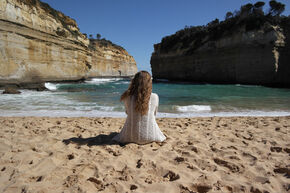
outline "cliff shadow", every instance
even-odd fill
[[[84,138],[80,137],[75,137],[67,139],[63,139],[65,140],[61,141],[67,145],[71,143],[77,144],[80,145],[95,146],[112,145],[123,145],[113,140],[113,136],[114,137],[119,133],[115,132],[111,132],[111,133],[107,135],[105,134],[101,134],[95,137]]]

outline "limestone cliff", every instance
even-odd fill
[[[176,32],[176,34],[163,38],[161,43],[154,45],[154,53],[152,54],[151,61],[152,72],[154,79],[167,79],[177,81],[188,81],[202,83],[208,83],[253,84],[290,87],[290,38],[290,19],[286,17],[279,20],[279,22],[272,22],[270,16],[260,16],[259,17],[239,18],[233,18],[223,22],[210,23],[206,26],[192,27]]]
[[[47,4],[37,0],[0,0],[0,83],[12,83],[35,82],[51,81],[74,80],[98,76],[131,76],[137,71],[136,62],[124,49],[109,42],[104,40],[109,45],[105,46],[96,43],[93,45],[94,40],[90,41],[86,36],[79,31],[76,21],[60,12],[53,9]]]
[[[92,57],[92,64],[93,64],[88,74],[90,77],[101,76],[124,76],[133,75],[137,72],[136,63],[133,57],[128,54],[126,50],[119,46],[114,44],[111,42],[107,40],[102,39],[100,40],[91,39],[90,42],[90,47],[93,51],[94,49],[94,55]]]

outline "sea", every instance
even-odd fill
[[[290,89],[276,88],[272,88],[260,86],[240,85],[193,84],[185,83],[173,83],[166,80],[161,80],[153,84],[153,92],[159,94],[159,105],[157,117],[202,117],[225,116],[290,116]],[[0,116],[33,116],[64,117],[126,117],[125,109],[120,99],[121,94],[129,87],[130,80],[118,78],[95,78],[81,83],[52,83],[48,82],[44,84],[48,90],[44,91],[20,90],[22,94],[0,94]]]

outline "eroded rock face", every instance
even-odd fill
[[[188,46],[179,46],[178,43],[174,45],[168,50],[162,48],[161,43],[154,45],[154,53],[152,54],[151,61],[152,72],[154,79],[167,79],[177,81],[186,81],[208,83],[253,84],[290,87],[290,69],[289,28],[288,27],[276,26],[265,23],[261,28],[248,31],[242,26],[237,30],[230,34],[226,34],[215,40],[211,40],[208,36],[204,37],[199,40],[195,39],[188,43]],[[189,47],[197,41],[200,44],[190,51]]]
[[[95,54],[92,57],[92,65],[88,74],[88,76],[92,77],[99,76],[124,76],[133,75],[137,72],[136,63],[133,57],[129,55],[127,51],[121,47],[114,44],[109,41],[101,40],[91,40],[90,42],[90,46],[94,51]]]
[[[97,46],[92,50],[90,41],[85,35],[80,32],[75,21],[67,16],[53,9],[48,5],[37,0],[0,0],[0,83],[7,83],[39,82],[48,81],[77,80],[79,79],[100,76],[130,76],[137,72],[136,61],[123,49],[118,49],[114,46],[110,44],[105,49]]]

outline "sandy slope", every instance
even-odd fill
[[[257,118],[253,117],[213,118],[190,118],[178,119],[166,118],[158,119],[158,124],[168,139],[163,143],[153,143],[145,145],[128,144],[122,146],[115,144],[110,140],[122,127],[125,119],[107,118],[41,118],[29,117],[9,118],[1,117],[0,122],[0,192],[150,192],[252,192],[256,193],[265,192],[290,192],[290,117],[266,117]]]

